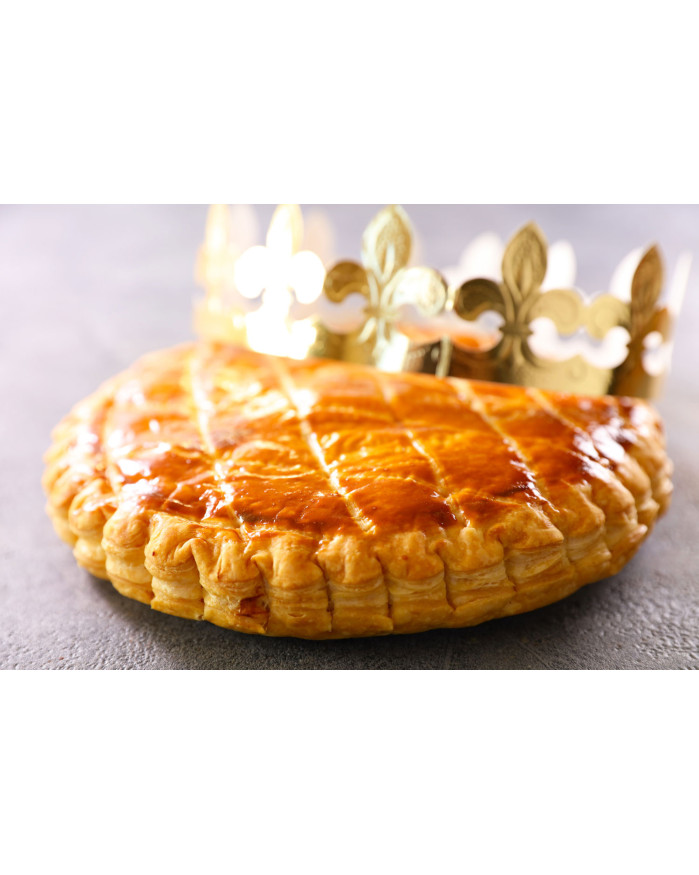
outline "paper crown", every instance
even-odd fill
[[[672,326],[678,314],[689,268],[689,256],[681,257],[667,302],[660,305],[664,269],[658,249],[652,245],[637,262],[626,291],[589,297],[571,287],[546,289],[548,245],[540,229],[533,222],[520,229],[504,248],[500,277],[458,279],[450,284],[437,269],[411,265],[414,237],[409,218],[400,206],[385,207],[371,220],[362,237],[361,262],[339,260],[327,270],[318,252],[304,246],[304,222],[298,205],[280,205],[273,215],[264,245],[245,246],[252,222],[246,209],[214,204],[209,211],[204,242],[198,255],[196,276],[207,295],[195,304],[195,330],[201,338],[234,343],[258,351],[296,358],[325,357],[371,365],[390,371],[410,371],[489,380],[561,391],[656,397],[670,362]]]

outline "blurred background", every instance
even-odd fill
[[[0,422],[0,509],[3,660],[36,666],[58,660],[58,653],[73,653],[72,665],[83,666],[100,659],[85,656],[85,641],[101,641],[102,628],[92,608],[139,620],[128,627],[130,637],[176,628],[191,642],[218,642],[197,662],[226,661],[230,640],[217,631],[154,615],[102,588],[85,587],[68,549],[59,542],[44,514],[40,475],[51,428],[76,402],[143,353],[192,338],[192,301],[201,294],[194,281],[195,258],[204,236],[207,206],[7,206],[0,208],[0,288],[3,308],[0,323],[0,388],[3,412]],[[658,242],[669,274],[683,251],[696,256],[676,334],[673,366],[660,407],[666,421],[679,484],[671,520],[661,523],[662,535],[644,548],[649,577],[650,613],[654,604],[676,635],[656,653],[685,666],[699,639],[699,598],[692,587],[697,574],[694,543],[699,525],[699,467],[694,449],[699,426],[699,244],[699,206],[404,205],[418,234],[422,263],[441,269],[457,264],[466,245],[476,236],[490,230],[506,240],[525,222],[536,220],[551,243],[565,238],[575,247],[578,286],[589,292],[607,290],[618,263],[632,250]],[[521,640],[550,629],[552,653],[562,653],[547,617],[567,617],[576,604],[592,604],[591,629],[600,628],[595,616],[594,587],[565,602],[532,616],[485,627],[472,635],[480,637],[481,667],[525,666],[527,649]],[[321,208],[333,226],[335,257],[358,258],[362,231],[381,205],[304,205],[304,215]],[[614,652],[594,635],[579,651],[586,666],[643,663],[648,645],[639,646],[637,636],[624,639]],[[332,652],[353,653],[360,661],[378,653],[395,659],[399,653],[433,653],[474,637],[435,633],[435,645],[375,642],[355,651],[351,642]],[[245,643],[243,653],[272,654],[306,654],[311,662],[322,649],[305,650],[303,644],[276,644],[262,651],[259,643]],[[669,589],[661,603],[652,602],[668,556],[681,565],[665,581]],[[275,207],[270,205],[256,208],[262,237]],[[123,634],[104,658],[118,662],[124,647]],[[141,645],[158,661],[153,637]],[[658,642],[657,630],[642,639]]]

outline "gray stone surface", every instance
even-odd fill
[[[0,666],[7,668],[214,669],[356,669],[699,668],[699,460],[699,391],[697,384],[699,309],[698,269],[694,269],[677,343],[674,369],[662,407],[676,469],[674,506],[630,565],[614,578],[588,587],[563,602],[529,615],[497,621],[472,629],[368,640],[318,643],[257,638],[163,615],[124,598],[77,567],[68,548],[58,539],[44,513],[40,477],[50,429],[71,405],[142,353],[189,338],[192,269],[206,214],[202,207],[113,207],[109,208],[7,207],[0,209],[0,285],[3,313],[0,323],[0,465]],[[488,207],[414,207],[409,210],[421,233],[426,260],[439,265],[454,263],[466,239],[488,228],[506,235],[532,217],[540,223],[550,239],[570,238],[579,254],[581,286],[603,289],[620,257],[638,245],[658,239],[671,262],[683,248],[697,251],[698,207],[584,207],[492,206]],[[338,228],[338,251],[355,255],[359,235],[373,207],[329,208]],[[272,208],[261,209],[264,220]]]

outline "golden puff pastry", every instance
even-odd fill
[[[630,559],[670,500],[671,486],[661,423],[648,403],[626,398],[585,398],[494,384],[410,374],[390,375],[369,368],[328,361],[289,361],[224,346],[198,344],[151,354],[81,403],[56,428],[44,478],[49,512],[59,535],[73,547],[77,561],[96,576],[109,579],[118,591],[164,612],[251,633],[319,639],[467,626],[544,606],[617,571]]]

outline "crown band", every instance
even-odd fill
[[[616,394],[657,397],[666,371],[647,367],[652,350],[662,349],[668,362],[673,314],[659,302],[663,281],[662,259],[655,245],[646,251],[633,274],[628,302],[610,293],[588,300],[573,288],[542,289],[547,272],[548,245],[541,231],[533,222],[518,231],[504,249],[501,281],[477,277],[451,287],[438,270],[410,265],[414,233],[405,211],[397,205],[384,208],[368,225],[362,239],[361,262],[342,260],[326,271],[318,254],[301,248],[304,232],[302,213],[297,205],[281,205],[274,213],[265,244],[237,252],[228,207],[216,205],[210,209],[205,240],[198,257],[197,277],[207,296],[195,306],[195,330],[204,339],[230,342],[259,351],[299,358],[315,356],[371,365],[390,371],[417,371],[444,376],[467,377],[584,394]],[[542,355],[534,340],[536,320],[550,320],[561,338],[585,336],[598,345],[623,328],[626,340],[617,364],[601,367],[579,352],[567,357]],[[479,323],[484,314],[497,314],[500,328],[484,330]]]

